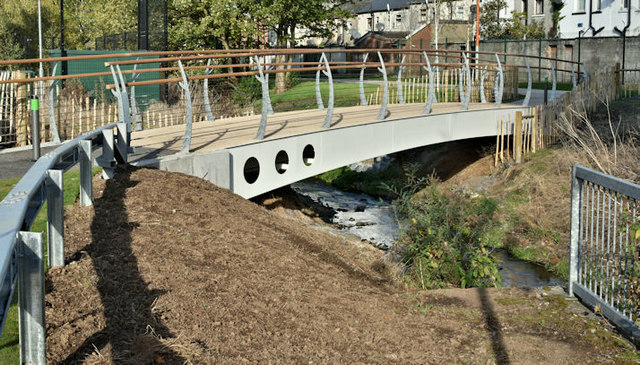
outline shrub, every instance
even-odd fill
[[[485,245],[491,238],[494,226],[493,218],[497,208],[496,202],[489,198],[472,198],[460,191],[449,191],[445,194],[440,192],[436,182],[430,181],[427,187],[416,195],[399,193],[399,198],[395,204],[398,211],[405,219],[405,229],[399,241],[399,250],[411,281],[423,288],[462,287],[484,287],[497,285],[500,281],[497,267]],[[409,182],[422,183],[410,170],[407,174]],[[407,185],[403,190],[414,191],[416,186]]]

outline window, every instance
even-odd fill
[[[629,8],[629,6],[630,0],[623,0],[623,9],[625,9],[625,10]]]
[[[374,30],[373,28],[374,24],[373,23],[373,19],[372,17],[368,17],[367,22],[370,30],[372,31]]]
[[[593,0],[593,9],[591,9],[595,12],[597,12],[601,11],[601,9],[602,1],[600,0]]]
[[[396,17],[395,22],[396,20],[396,24],[395,26],[396,28],[400,28],[402,23],[402,16],[401,14],[397,14]]]
[[[464,20],[464,7],[459,5],[456,9],[456,19],[460,20]]]
[[[420,12],[420,21],[423,22],[427,22],[427,10],[426,8],[422,8]]]
[[[575,0],[575,12],[582,13],[586,12],[585,11],[585,0]]]
[[[544,0],[536,0],[535,3],[534,14],[539,15],[544,13]]]

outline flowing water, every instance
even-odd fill
[[[335,188],[317,179],[309,179],[292,184],[291,188],[304,199],[331,209],[334,213],[332,221],[338,228],[371,243],[377,247],[385,250],[393,246],[394,242],[399,236],[399,224],[392,207],[388,202],[378,200],[366,194],[346,192]],[[542,267],[515,259],[503,250],[494,250],[492,255],[497,261],[502,279],[502,287],[533,287],[563,285],[563,281],[553,276]]]

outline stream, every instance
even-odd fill
[[[341,231],[345,231],[369,242],[380,249],[387,250],[392,247],[395,241],[399,236],[400,226],[390,203],[376,199],[366,194],[346,192],[331,186],[317,179],[312,178],[292,184],[291,188],[305,201],[320,205],[331,209],[334,214],[331,222]],[[494,249],[492,256],[496,259],[502,279],[501,287],[535,287],[563,285],[563,281],[557,278],[540,266],[515,259],[504,250]]]

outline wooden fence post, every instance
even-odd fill
[[[514,151],[514,158],[516,163],[522,163],[522,145],[523,141],[522,128],[522,111],[517,111],[515,116],[513,141]]]

